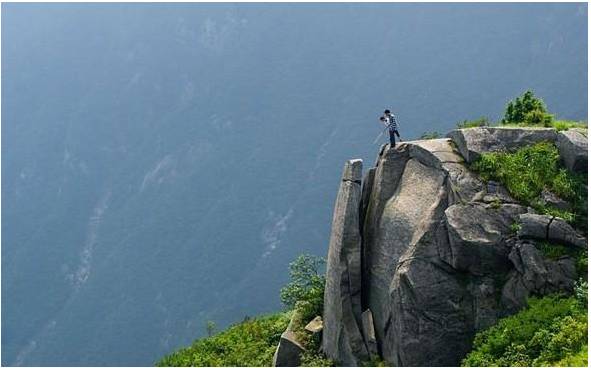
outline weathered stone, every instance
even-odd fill
[[[570,246],[587,249],[587,242],[586,238],[579,234],[567,223],[563,219],[546,215],[528,213],[523,214],[519,217],[520,227],[518,234],[520,238],[546,240],[551,242],[555,242]]]
[[[361,160],[350,160],[344,165],[343,176],[335,204],[327,263],[326,282],[324,297],[324,327],[322,341],[322,349],[327,356],[343,365],[358,365],[358,359],[365,359],[368,354],[359,327],[358,319],[361,315],[361,238],[359,222],[359,209],[361,197]]]
[[[273,359],[273,367],[295,367],[300,366],[301,362],[301,355],[305,350],[302,346],[297,340],[295,334],[291,331],[285,331],[281,336],[280,341],[275,352]]]
[[[471,203],[464,205],[452,205],[445,212],[451,250],[451,259],[444,259],[457,270],[467,271],[475,275],[481,275],[508,270],[509,265],[507,258],[509,251],[505,245],[505,241],[510,235],[510,226],[517,219],[519,214],[526,212],[525,207],[513,204],[503,204],[496,206],[477,203]]]
[[[371,268],[371,255],[374,254],[374,250],[380,221],[386,202],[394,195],[409,157],[408,150],[406,145],[399,145],[394,149],[390,149],[389,146],[383,146],[377,161],[369,202],[365,211],[363,230],[363,280],[368,283],[371,278],[370,272]],[[367,306],[370,288],[369,285],[364,285],[362,296],[363,303]]]
[[[407,162],[395,192],[392,197],[384,205],[379,224],[374,231],[374,241],[371,246],[367,259],[369,289],[368,293],[368,306],[372,311],[378,339],[383,339],[383,333],[386,327],[391,304],[387,302],[389,298],[389,288],[393,278],[399,258],[407,249],[413,238],[420,237],[421,223],[431,215],[428,210],[437,201],[439,189],[443,188],[446,176],[442,171],[425,165],[413,158]]]
[[[365,340],[368,350],[370,357],[376,356],[378,354],[377,341],[375,331],[373,316],[370,309],[368,309],[363,312],[361,317],[362,323],[362,328],[363,336]]]
[[[543,141],[548,141],[555,142],[557,138],[557,132],[552,128],[514,128],[492,127],[476,127],[478,128],[460,129],[454,130],[447,135],[456,145],[460,153],[469,164],[477,159],[482,153],[501,151],[513,151],[522,147]]]
[[[417,141],[405,142],[409,148],[409,153],[411,158],[415,158],[426,166],[437,168],[442,168],[443,163],[460,163],[464,162],[463,158],[453,149],[451,140],[447,137],[442,139],[436,139]]]
[[[487,328],[493,325],[499,318],[499,304],[497,298],[497,290],[495,286],[495,279],[491,276],[487,276],[480,278],[474,278],[469,285],[468,288],[473,299],[473,308],[474,312],[473,317],[473,326],[475,331],[479,331]]]
[[[352,181],[361,184],[362,174],[362,159],[355,159],[353,160],[349,160],[345,166],[342,176],[342,181]]]
[[[317,316],[312,320],[305,326],[305,330],[310,331],[308,332],[316,333],[320,332],[323,328],[323,323],[322,318],[321,316]]]
[[[550,223],[548,233],[548,240],[552,242],[558,242],[563,244],[585,249],[587,248],[587,240],[582,236],[575,231],[567,222],[560,218],[554,217]]]
[[[565,131],[559,132],[556,144],[559,150],[561,158],[568,169],[574,172],[580,172],[582,173],[587,172],[588,152],[587,143],[587,137],[583,130],[575,129],[570,129]]]
[[[576,276],[575,261],[569,257],[563,257],[557,260],[545,259],[539,250],[533,244],[526,242],[517,242],[512,249],[509,258],[514,265],[514,270],[510,272],[509,279],[505,284],[502,291],[502,301],[509,311],[514,312],[526,306],[527,299],[530,295],[535,294],[540,295],[562,291],[572,291]]]
[[[562,210],[571,210],[572,206],[566,201],[562,199],[555,194],[545,189],[541,192],[540,198],[543,204],[552,206]]]
[[[517,235],[521,238],[527,238],[547,240],[548,236],[549,225],[552,219],[552,216],[546,215],[542,215],[531,213],[527,213],[519,216],[520,228]]]

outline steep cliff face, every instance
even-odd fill
[[[553,261],[543,258],[531,239],[548,238],[548,232],[526,231],[544,220],[532,221],[533,210],[517,203],[499,183],[482,181],[465,166],[483,152],[514,149],[540,141],[560,142],[569,136],[550,129],[521,129],[477,128],[451,132],[449,138],[402,143],[394,148],[383,146],[373,167],[367,171],[361,184],[361,163],[359,159],[347,162],[336,202],[328,258],[322,348],[326,355],[344,365],[357,365],[371,354],[378,353],[388,364],[398,366],[457,365],[469,350],[475,332],[491,325],[501,317],[524,307],[527,296],[572,289],[576,276],[574,259],[566,257]],[[581,169],[586,161],[586,140],[577,135],[575,142],[562,143],[565,161],[569,167]],[[586,246],[586,241],[565,223],[561,223],[560,242],[572,246]],[[518,235],[512,228],[514,223],[530,222],[530,227],[524,226]],[[553,219],[546,218],[547,229]]]

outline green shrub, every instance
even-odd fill
[[[464,120],[456,124],[457,128],[461,129],[472,128],[476,127],[489,126],[490,122],[488,118],[486,117],[480,117],[480,118],[473,120]]]
[[[522,148],[513,153],[501,152],[483,154],[472,164],[471,168],[479,173],[484,180],[495,180],[504,184],[512,196],[524,203],[533,207],[539,212],[561,217],[586,232],[587,218],[587,177],[583,175],[576,175],[569,172],[564,168],[560,166],[560,157],[558,149],[552,143],[542,142],[534,145]],[[572,205],[573,211],[566,211],[543,204],[540,200],[540,195],[544,187],[568,202]]]
[[[588,296],[588,283],[586,279],[587,278],[580,278],[575,284],[575,296],[581,307],[584,308],[587,306]]]
[[[280,294],[281,301],[287,308],[291,309],[295,307],[296,302],[301,301],[308,301],[310,304],[319,308],[319,314],[321,314],[322,310],[325,280],[323,269],[325,262],[324,258],[307,254],[303,254],[296,258],[290,265],[290,276],[291,280],[286,286],[281,289]]]
[[[574,297],[567,298],[559,295],[552,295],[541,298],[532,298],[528,300],[528,307],[515,315],[501,319],[498,323],[488,329],[477,334],[473,343],[473,349],[461,363],[465,366],[514,366],[551,365],[569,358],[579,359],[581,348],[587,343],[587,310],[580,305]]]
[[[292,313],[279,313],[269,316],[249,319],[232,326],[224,331],[209,337],[196,340],[190,347],[181,349],[165,357],[155,365],[160,366],[271,366],[272,358],[282,333],[286,329]]]
[[[552,126],[553,116],[547,112],[546,107],[542,100],[534,96],[533,91],[527,90],[522,96],[518,97],[513,101],[509,102],[506,108],[504,117],[501,121],[501,124],[506,125],[511,124],[533,126],[541,126],[548,127]]]

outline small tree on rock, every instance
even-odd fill
[[[509,102],[506,108],[504,117],[501,121],[502,124],[513,124],[533,126],[544,126],[548,127],[552,125],[553,116],[547,112],[546,106],[542,99],[537,98],[531,90],[527,90],[522,96],[518,97],[513,101]]]

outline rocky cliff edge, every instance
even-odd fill
[[[587,240],[560,219],[539,215],[515,201],[499,183],[483,181],[466,166],[484,152],[509,151],[541,141],[552,141],[558,146],[563,162],[571,171],[587,171],[587,139],[585,131],[573,130],[558,132],[552,129],[498,128],[485,127],[452,131],[447,138],[402,143],[393,148],[388,145],[382,146],[375,164],[362,178],[362,160],[346,161],[335,206],[327,264],[327,278],[324,304],[322,349],[327,356],[342,365],[356,365],[378,354],[389,366],[457,366],[470,348],[475,333],[495,323],[500,318],[524,307],[528,296],[572,289],[576,276],[574,259],[565,256],[556,260],[545,259],[535,245],[536,239],[550,240],[572,247],[587,247]],[[522,224],[519,233],[514,232],[514,224]]]

